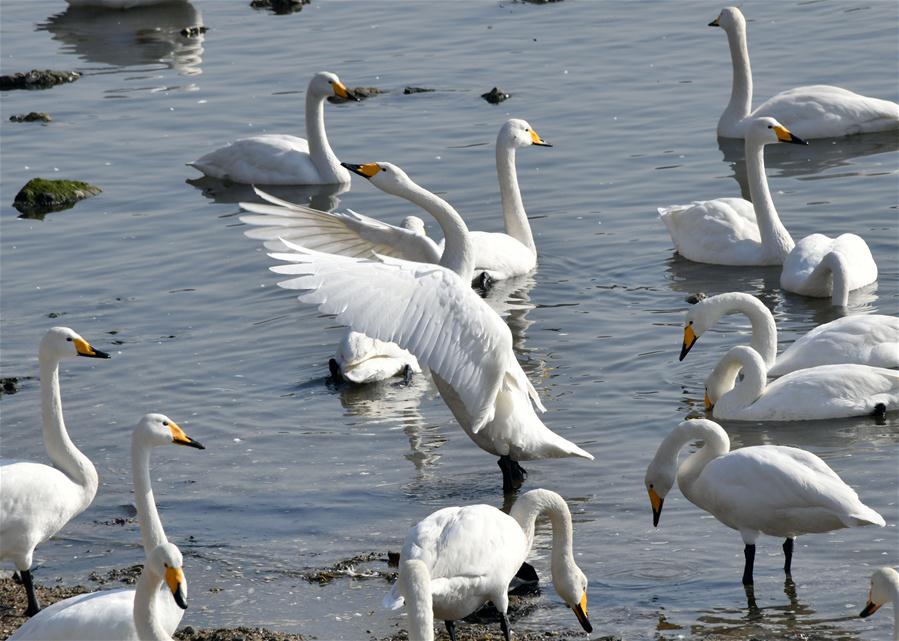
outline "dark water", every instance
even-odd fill
[[[301,574],[359,554],[399,549],[408,526],[441,506],[477,502],[501,505],[495,461],[468,442],[429,383],[338,391],[325,384],[326,365],[341,330],[276,286],[269,259],[236,218],[244,190],[201,181],[184,163],[240,135],[268,132],[303,134],[302,97],[311,73],[330,69],[351,86],[377,86],[389,92],[360,104],[327,106],[326,123],[335,151],[347,162],[393,161],[423,185],[448,197],[475,230],[501,227],[492,145],[499,127],[509,117],[526,118],[554,147],[519,152],[519,175],[541,258],[535,276],[505,285],[495,297],[515,303],[509,317],[520,358],[548,408],[546,424],[594,453],[597,459],[529,463],[528,487],[548,487],[566,496],[574,514],[578,562],[588,575],[594,634],[640,639],[689,637],[887,639],[891,613],[860,621],[872,567],[899,563],[896,528],[899,422],[862,419],[789,425],[726,424],[735,447],[764,443],[796,445],[822,456],[888,523],[887,529],[863,528],[798,539],[792,587],[782,583],[780,540],[760,540],[753,608],[739,582],[743,548],[739,537],[672,491],[660,529],[654,530],[641,478],[660,440],[685,414],[702,406],[702,381],[725,347],[746,341],[747,324],[730,319],[678,364],[684,296],[694,292],[753,292],[774,310],[784,345],[837,313],[827,303],[782,293],[776,269],[731,269],[694,265],[676,258],[655,207],[740,193],[741,146],[719,148],[713,130],[729,93],[731,70],[724,33],[704,26],[721,10],[715,3],[563,2],[540,6],[513,2],[349,2],[317,0],[292,16],[276,16],[237,2],[212,1],[95,16],[69,9],[61,2],[3,1],[2,74],[37,68],[77,69],[83,79],[45,92],[3,92],[0,246],[3,376],[37,377],[36,347],[43,330],[58,323],[73,327],[114,360],[66,362],[60,375],[70,435],[96,464],[103,482],[93,506],[37,552],[41,581],[84,582],[88,572],[140,562],[137,526],[103,523],[130,514],[130,429],[145,411],[164,411],[209,449],[156,451],[152,478],[167,532],[186,554],[192,601],[184,625],[263,625],[323,638],[357,639],[385,635],[404,620],[380,610],[383,578],[309,584]],[[869,137],[768,148],[768,173],[776,205],[792,234],[857,232],[866,239],[881,270],[878,286],[850,297],[850,313],[896,313],[899,290],[896,137]],[[758,101],[785,87],[824,81],[896,101],[897,9],[894,2],[773,2],[745,5]],[[9,206],[17,189],[34,176],[79,178],[103,187],[103,195],[41,220],[23,219]],[[3,455],[45,461],[39,430],[39,382],[33,377],[1,401]],[[414,209],[356,180],[349,194],[279,191],[288,198],[345,206],[397,223]],[[516,629],[576,628],[576,622],[547,583],[536,610],[513,624]],[[35,110],[53,114],[49,126],[7,123],[8,115]],[[535,553],[537,568],[548,576],[549,530],[542,528]],[[495,107],[477,97],[497,85],[513,96]],[[177,31],[199,21],[210,27],[204,37],[185,40]],[[406,85],[436,88],[434,93],[401,95]]]

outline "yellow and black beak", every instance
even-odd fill
[[[85,340],[82,338],[73,338],[73,343],[79,356],[95,358],[102,358],[106,359],[110,358],[109,354],[95,349]]]
[[[579,622],[584,630],[588,633],[592,633],[593,629],[587,614],[587,594],[584,592],[578,604],[572,608]]]
[[[205,447],[199,442],[191,438],[175,423],[170,421],[168,425],[172,435],[172,439],[173,443],[203,450]]]
[[[868,600],[863,610],[859,613],[859,617],[865,618],[875,613],[881,606],[880,604],[876,604],[872,601]]]
[[[789,130],[782,126],[777,125],[772,127],[772,128],[777,136],[779,142],[783,142],[796,144],[807,145],[808,142],[791,133]]]
[[[684,335],[679,360],[682,361],[698,339],[693,330],[692,325],[687,325],[684,329]]]
[[[720,15],[717,17],[706,26],[715,27],[719,27],[720,25]]]
[[[648,491],[652,509],[653,517],[653,526],[657,528],[664,501],[655,491],[651,486]]]
[[[551,147],[554,146],[546,142],[537,134],[535,130],[531,129],[530,133],[533,145],[540,146]]]
[[[339,82],[334,82],[332,85],[334,92],[337,97],[342,98],[348,100],[359,102],[361,100],[353,92],[349,90],[346,86]]]
[[[187,609],[187,604],[183,587],[185,583],[185,581],[182,569],[169,567],[165,571],[165,579],[168,586],[173,595],[176,604],[182,609]]]
[[[341,166],[342,166],[351,172],[366,178],[370,179],[382,169],[377,163],[370,163],[361,165],[341,162]]]

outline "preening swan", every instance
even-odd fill
[[[722,27],[727,35],[733,67],[733,80],[730,100],[718,123],[717,136],[728,138],[744,138],[751,120],[761,116],[773,117],[804,138],[823,138],[899,129],[899,105],[890,101],[863,96],[838,87],[824,85],[804,86],[782,92],[766,101],[750,113],[753,96],[753,84],[748,51],[745,19],[740,10],[734,7],[726,7],[709,26]]]
[[[889,567],[882,567],[874,572],[871,578],[871,585],[866,605],[858,616],[864,618],[874,613],[884,604],[889,602],[893,604],[894,616],[893,641],[899,641],[899,572]]]
[[[72,639],[89,639],[95,641],[143,641],[147,638],[170,638],[177,628],[183,615],[183,608],[173,601],[164,587],[157,586],[154,600],[141,591],[141,583],[137,583],[137,591],[131,589],[109,590],[78,596],[50,606],[25,623],[12,638],[18,640],[66,641]],[[132,432],[131,456],[135,499],[145,558],[152,559],[154,550],[168,543],[155,503],[150,480],[150,456],[152,448],[172,444],[204,449],[203,445],[192,439],[172,420],[162,414],[146,414]],[[140,599],[149,601],[155,628],[164,631],[165,637],[142,637],[141,627],[135,627],[135,619]],[[188,592],[183,576],[180,583],[184,596]],[[149,584],[143,588],[149,590]]]
[[[653,513],[653,525],[657,527],[665,498],[675,481],[683,494],[691,503],[715,516],[721,523],[740,532],[745,544],[743,584],[752,584],[756,540],[760,534],[784,538],[785,574],[790,574],[794,539],[799,535],[827,532],[847,527],[870,525],[885,526],[885,521],[878,513],[861,503],[855,491],[843,482],[825,462],[811,452],[791,447],[767,445],[746,447],[731,452],[728,434],[715,422],[703,418],[683,421],[663,440],[646,472],[645,481]],[[678,466],[678,454],[682,446],[701,438],[705,444]]]
[[[765,175],[764,146],[776,142],[807,144],[774,119],[759,118],[752,121],[746,133],[745,150],[748,182],[752,202],[739,198],[723,198],[658,209],[659,215],[666,226],[678,253],[689,260],[696,262],[723,265],[781,265],[794,246],[794,241],[780,220],[772,200]]]
[[[548,490],[534,489],[520,496],[507,514],[489,505],[441,508],[410,529],[403,546],[398,580],[384,599],[384,606],[393,609],[401,607],[405,599],[408,603],[412,625],[410,641],[426,641],[433,638],[433,618],[443,620],[451,638],[455,640],[455,621],[468,615],[490,600],[500,613],[502,630],[506,641],[511,639],[507,616],[509,583],[526,560],[533,545],[535,521],[541,515],[549,516],[552,526],[552,547],[551,568],[553,584],[557,593],[573,611],[586,632],[593,632],[587,614],[587,578],[575,563],[572,545],[573,533],[570,511],[562,496]],[[424,611],[428,604],[434,609],[431,617]]]
[[[832,239],[821,234],[812,234],[799,241],[784,261],[780,282],[782,289],[810,297],[831,298],[834,306],[847,307],[849,291],[874,283],[878,276],[878,268],[865,241],[857,235],[847,233]]]
[[[186,609],[186,584],[183,572],[182,556],[176,545],[166,542],[156,547],[149,556],[143,568],[135,590],[100,591],[76,596],[53,604],[27,623],[10,637],[10,641],[69,639],[138,639],[142,641],[171,641],[172,635],[161,622],[160,603],[162,599],[181,610]],[[37,623],[45,616],[51,616],[60,621],[67,620],[68,632],[59,636],[47,635]],[[122,618],[126,612],[132,628],[126,636],[115,636],[110,633],[112,627],[118,635],[126,632],[125,622]]]
[[[60,360],[71,357],[109,358],[108,354],[95,349],[77,333],[67,327],[55,327],[46,332],[40,343],[39,354],[43,441],[53,466],[10,459],[0,459],[0,560],[12,561],[18,570],[27,595],[26,616],[34,616],[41,608],[34,590],[30,569],[35,547],[47,540],[90,505],[97,491],[98,477],[94,466],[69,438],[63,418],[58,372]]]
[[[413,373],[420,373],[421,369],[416,358],[396,344],[373,339],[361,333],[347,329],[339,345],[335,357],[329,361],[330,372],[334,378],[347,380],[357,384],[363,384],[382,381],[401,374],[408,381]]]
[[[307,88],[305,110],[306,132],[308,140],[289,135],[270,134],[241,138],[226,146],[211,152],[189,164],[208,176],[239,183],[254,184],[285,185],[343,184],[351,181],[350,174],[341,166],[328,141],[324,124],[324,103],[328,95],[357,100],[334,73],[320,72],[312,77]]]
[[[793,343],[777,357],[777,331],[773,314],[757,297],[747,294],[734,292],[708,297],[695,304],[686,312],[680,360],[684,359],[697,340],[725,315],[741,313],[747,315],[752,327],[751,346],[762,356],[769,377],[776,377],[800,369],[828,364],[851,363],[890,368],[899,367],[899,318],[885,315],[857,315],[847,316],[816,327]]]
[[[409,262],[376,255],[366,259],[325,254],[283,241],[291,252],[273,253],[272,257],[289,263],[271,268],[277,273],[292,276],[278,285],[288,289],[309,290],[298,297],[301,301],[317,305],[321,312],[336,315],[337,321],[378,340],[396,342],[429,368],[442,397],[466,433],[484,450],[499,456],[506,491],[522,485],[526,474],[517,461],[573,456],[593,459],[592,455],[546,428],[533,409],[544,410],[537,394],[512,351],[512,334],[499,316],[469,286],[474,266],[471,242],[464,221],[448,203],[412,182],[403,171],[391,163],[373,163],[364,165],[346,165],[384,191],[405,198],[429,211],[439,221],[447,241],[439,265]]]

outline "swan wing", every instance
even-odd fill
[[[227,145],[211,152],[189,164],[205,174],[214,178],[231,180],[236,183],[281,185],[288,184],[320,184],[322,180],[317,169],[311,159],[307,140],[289,135],[269,134],[238,139]]]
[[[108,641],[137,640],[137,634],[133,620],[133,607],[135,590],[130,589],[95,592],[76,596],[56,603],[42,610],[28,621],[9,639],[16,640],[68,641],[72,639],[89,639],[99,641]]]

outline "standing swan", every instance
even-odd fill
[[[470,614],[490,600],[499,612],[504,639],[510,641],[510,632],[507,616],[509,583],[526,560],[533,545],[535,521],[538,516],[548,516],[553,527],[551,569],[553,584],[557,593],[573,611],[586,632],[593,632],[587,614],[587,578],[575,563],[572,545],[573,533],[570,511],[561,496],[548,490],[536,489],[525,493],[513,505],[509,515],[487,504],[444,508],[433,513],[411,529],[403,546],[398,580],[384,599],[385,608],[398,609],[405,599],[409,600],[413,623],[424,641],[428,641],[426,626],[433,636],[433,617],[443,620],[451,639],[455,641],[455,621]],[[422,610],[430,598],[434,616],[429,620]],[[412,569],[413,577],[406,576]],[[413,636],[410,641],[421,641]]]
[[[49,641],[64,641],[72,639],[88,639],[95,641],[145,641],[135,623],[134,616],[141,587],[140,582],[136,589],[125,589],[102,591],[76,597],[50,606],[25,623],[11,639],[29,639]],[[156,506],[151,485],[149,467],[151,450],[155,447],[172,444],[204,449],[203,445],[187,436],[175,422],[162,414],[146,414],[133,430],[131,450],[134,493],[145,558],[150,559],[157,548],[168,543]],[[152,604],[156,625],[170,637],[175,631],[183,615],[183,607],[171,600],[165,588],[160,587]],[[181,583],[184,596],[188,588],[182,577]]]
[[[858,616],[865,618],[876,612],[883,604],[889,602],[893,603],[894,616],[893,641],[899,641],[899,572],[889,567],[882,567],[873,573],[867,602],[865,607]]]
[[[80,595],[55,603],[26,624],[10,637],[10,641],[47,641],[51,639],[138,639],[142,641],[171,641],[172,635],[160,621],[160,599],[181,610],[186,609],[186,584],[182,567],[182,555],[174,544],[166,542],[157,546],[149,556],[143,568],[135,590],[117,591],[101,591]],[[30,624],[45,615],[68,619],[69,631],[59,636],[48,636],[41,627]],[[122,615],[122,609],[126,609],[132,630],[128,636],[111,636],[110,627],[114,627],[119,635],[125,630]],[[126,591],[130,596],[126,599],[110,600],[110,595]],[[78,616],[66,616],[75,612]]]
[[[741,313],[747,316],[752,326],[750,346],[762,356],[769,377],[777,377],[799,369],[830,364],[851,363],[890,368],[899,367],[899,318],[885,315],[857,315],[847,316],[816,327],[790,345],[784,352],[777,356],[777,330],[773,314],[758,298],[749,294],[733,292],[709,297],[696,303],[686,312],[682,347],[679,360],[683,360],[698,339],[725,315]]]
[[[838,87],[821,85],[799,87],[779,93],[750,113],[753,95],[753,84],[748,51],[745,18],[738,8],[727,6],[709,26],[724,28],[727,35],[733,67],[733,80],[730,100],[718,123],[717,136],[728,138],[745,138],[752,119],[762,116],[772,116],[804,138],[825,138],[899,129],[899,105],[890,101],[863,96]]]
[[[653,524],[657,528],[664,500],[676,480],[681,492],[691,503],[708,512],[725,525],[740,532],[745,544],[743,584],[752,584],[756,542],[760,534],[784,538],[785,574],[790,575],[794,539],[799,535],[828,532],[846,527],[872,525],[885,526],[885,521],[878,513],[861,503],[855,491],[843,482],[825,462],[810,452],[792,447],[768,445],[745,447],[731,452],[728,434],[715,422],[703,418],[683,421],[663,440],[646,472],[645,481],[653,513]],[[684,445],[701,438],[705,444],[678,466],[678,453]]]
[[[309,83],[306,94],[305,116],[307,139],[281,134],[267,134],[238,139],[226,146],[213,151],[188,164],[210,177],[246,184],[291,185],[344,184],[351,182],[350,174],[341,166],[329,143],[324,127],[324,102],[327,97],[334,96],[354,100],[358,100],[342,83],[335,73],[319,72],[313,76]]]
[[[298,296],[301,301],[317,305],[321,312],[336,315],[337,321],[376,339],[394,342],[414,355],[423,366],[429,367],[442,398],[471,439],[484,450],[500,457],[505,492],[521,486],[527,474],[517,461],[574,456],[590,459],[594,456],[548,429],[535,413],[534,406],[544,412],[543,405],[512,350],[512,335],[504,321],[469,287],[474,266],[473,248],[464,221],[448,203],[414,183],[401,169],[389,163],[372,163],[364,165],[346,165],[382,190],[407,199],[430,212],[443,228],[446,243],[439,265],[409,262],[375,255],[367,259],[319,253],[283,240],[290,252],[271,254],[273,258],[289,263],[271,268],[274,272],[292,277],[278,284],[287,289],[310,290]]]
[[[0,459],[0,560],[10,560],[16,565],[26,591],[28,604],[24,615],[33,617],[41,608],[34,590],[30,569],[35,547],[47,540],[90,505],[97,491],[98,477],[94,466],[69,438],[63,418],[59,381],[59,364],[62,359],[77,356],[109,359],[108,354],[95,349],[77,333],[67,327],[54,327],[45,334],[40,343],[39,354],[43,441],[53,466],[9,459]]]

